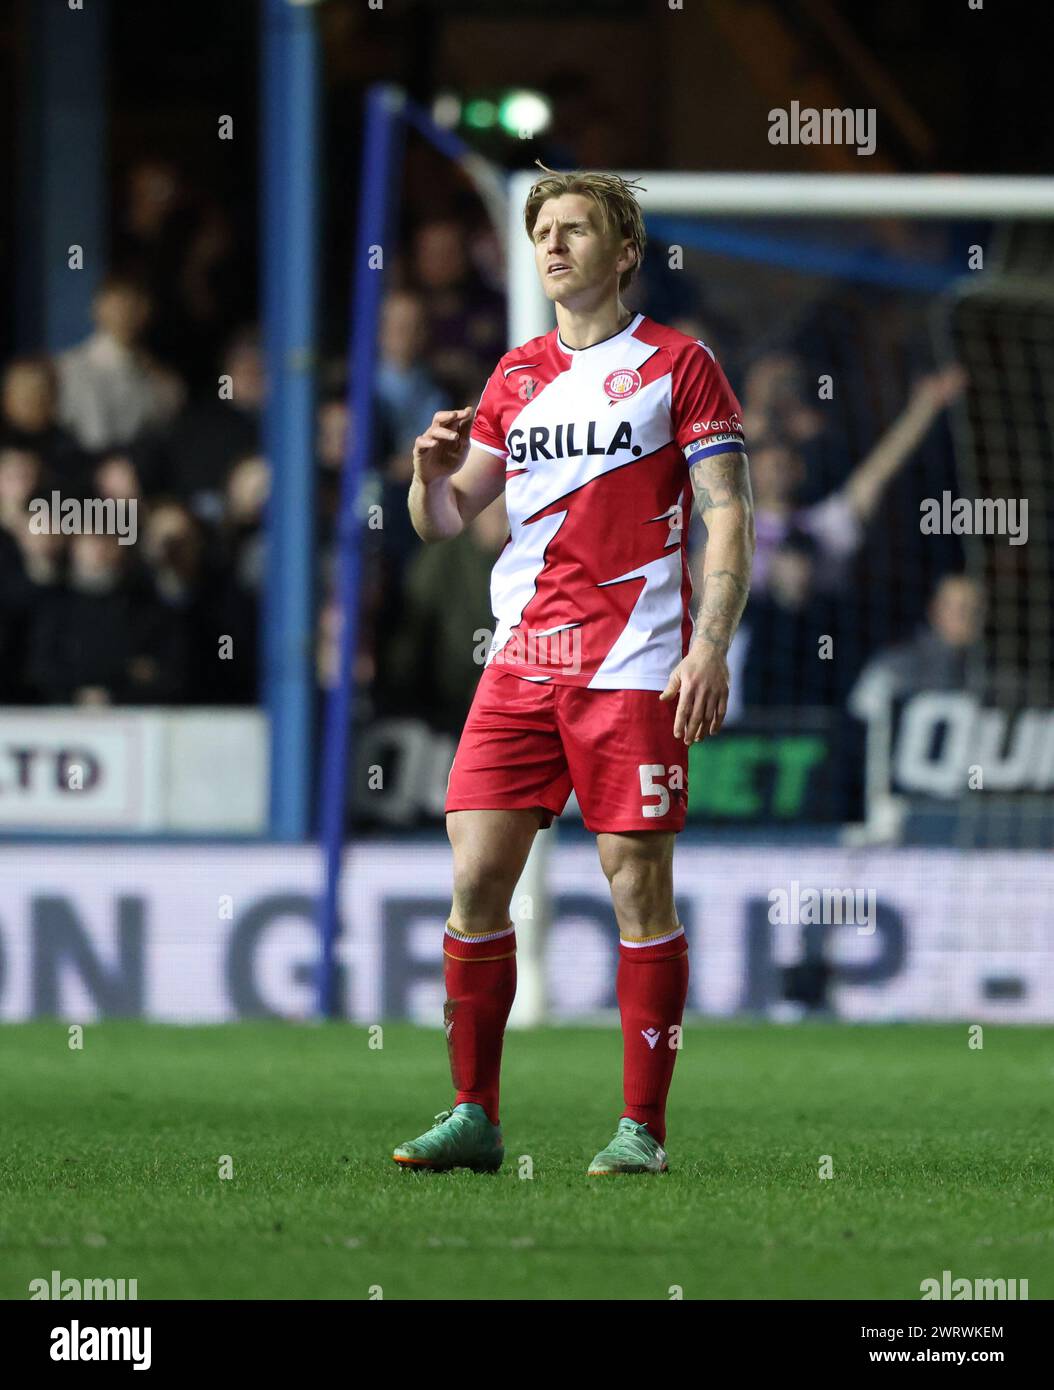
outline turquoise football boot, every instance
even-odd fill
[[[435,1117],[436,1123],[422,1135],[397,1147],[392,1154],[393,1160],[402,1166],[442,1171],[458,1168],[468,1168],[476,1172],[496,1172],[505,1157],[501,1128],[491,1123],[482,1107],[474,1103],[460,1103],[451,1110],[443,1111]]]
[[[588,1176],[600,1176],[637,1173],[660,1173],[668,1171],[667,1154],[645,1125],[623,1116],[619,1121],[617,1131],[608,1145],[593,1158],[588,1170]]]

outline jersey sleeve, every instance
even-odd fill
[[[487,382],[477,407],[470,432],[470,439],[472,443],[503,459],[507,457],[505,433],[501,423],[500,405],[505,389],[505,379],[500,362]]]
[[[689,462],[693,464],[703,458],[725,452],[745,452],[742,423],[742,409],[722,369],[707,346],[697,341],[676,357],[672,372],[671,395],[671,414],[675,440]]]

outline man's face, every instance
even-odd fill
[[[602,225],[598,208],[591,198],[577,194],[566,194],[543,202],[536,218],[533,233],[536,264],[543,289],[550,300],[572,306],[588,303],[616,290],[619,276],[634,263],[635,253],[626,243],[611,236]]]
[[[316,447],[320,461],[327,468],[340,469],[344,462],[350,423],[349,411],[345,401],[331,400],[321,403],[317,412]]]
[[[785,609],[796,612],[803,608],[810,595],[814,574],[813,562],[809,555],[792,546],[783,545],[773,553],[770,568],[769,583],[776,601]]]
[[[423,348],[425,340],[425,324],[422,305],[416,297],[405,294],[393,294],[386,299],[383,305],[379,338],[382,357],[404,367],[411,365]]]
[[[40,481],[41,463],[37,454],[20,449],[7,448],[0,451],[0,502],[7,503],[19,508],[25,507]]]
[[[183,507],[173,504],[162,504],[151,511],[148,521],[146,537],[146,557],[154,566],[171,568],[184,575],[189,575],[196,568],[199,552],[199,537],[193,520]]]
[[[129,456],[121,454],[114,454],[103,460],[95,472],[95,484],[101,496],[122,499],[138,498],[140,491],[140,482],[135,465]]]
[[[106,592],[115,584],[120,572],[122,561],[121,551],[116,537],[108,534],[81,534],[71,538],[70,559],[70,577],[74,588],[84,592]]]
[[[243,343],[228,351],[223,363],[225,372],[230,375],[232,388],[231,400],[240,410],[251,411],[261,409],[266,396],[266,374],[262,352],[257,346]]]
[[[99,329],[109,334],[119,342],[127,346],[133,346],[145,327],[150,315],[150,304],[146,297],[133,287],[116,286],[100,293],[95,302],[95,320]]]
[[[427,290],[444,290],[458,285],[467,273],[467,259],[464,232],[457,222],[440,221],[422,225],[415,238],[414,267],[417,279]]]
[[[747,371],[744,398],[752,407],[764,411],[771,411],[796,403],[801,398],[800,365],[791,354],[773,352],[766,354],[753,363]]]
[[[13,365],[4,377],[2,393],[4,414],[13,425],[28,432],[38,432],[48,427],[52,421],[54,400],[50,376],[44,368],[26,363]]]
[[[957,576],[947,578],[941,585],[931,604],[930,616],[932,625],[948,645],[954,647],[966,647],[972,645],[980,635],[983,612],[983,603],[977,586],[968,577]]]
[[[751,450],[750,459],[751,480],[756,504],[760,507],[779,506],[792,498],[803,479],[803,470],[800,455],[777,441],[766,441]]]

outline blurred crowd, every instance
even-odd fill
[[[116,272],[102,281],[94,297],[92,330],[84,340],[60,355],[19,357],[4,366],[0,382],[0,693],[3,703],[233,703],[253,701],[257,686],[255,660],[262,510],[267,495],[268,469],[259,452],[259,412],[265,389],[258,342],[250,329],[230,339],[221,363],[227,386],[214,386],[211,399],[151,352],[144,337],[157,303],[144,281]],[[75,519],[63,535],[62,501],[109,497],[134,505],[135,526],[128,536],[77,533]],[[43,525],[30,503],[57,496],[60,502]],[[221,638],[227,638],[234,658],[219,659]]]
[[[234,230],[220,210],[191,198],[174,167],[150,162],[132,170],[115,243],[115,269],[98,284],[84,338],[62,353],[22,355],[0,365],[0,704],[249,704],[261,695],[259,620],[267,565],[264,521],[272,471],[263,451],[261,423],[268,385],[251,287],[239,284]],[[376,388],[376,451],[370,495],[383,505],[384,525],[370,540],[360,674],[366,682],[405,678],[406,646],[399,633],[402,583],[418,545],[405,512],[412,442],[438,408],[477,395],[504,346],[504,298],[470,258],[471,235],[455,215],[419,220],[383,305]],[[338,351],[322,365],[316,422],[318,537],[318,680],[323,689],[332,670],[334,524],[350,425],[343,355]],[[134,508],[134,543],[58,523],[64,501],[117,498]],[[45,525],[33,509],[42,499],[56,502]]]
[[[260,606],[267,565],[264,520],[271,477],[260,434],[267,384],[251,285],[245,280],[236,230],[220,208],[192,199],[173,167],[151,161],[131,171],[114,246],[114,269],[98,286],[83,339],[61,354],[18,356],[0,370],[0,704],[244,704],[260,698]],[[658,254],[633,304],[712,344],[742,399],[759,539],[750,604],[730,659],[735,674],[733,710],[845,704],[862,669],[884,649],[917,651],[893,662],[902,680],[949,679],[979,634],[981,595],[929,598],[945,576],[914,565],[909,538],[918,536],[917,486],[897,489],[934,442],[933,426],[965,387],[956,366],[913,373],[898,404],[855,450],[837,412],[818,399],[815,382],[826,363],[793,337],[752,354],[683,276],[672,286]],[[478,209],[412,214],[382,308],[376,383],[376,443],[367,500],[380,504],[383,525],[368,529],[360,652],[355,669],[366,711],[423,717],[440,730],[457,732],[471,698],[491,625],[487,578],[507,532],[498,501],[455,542],[424,548],[410,528],[406,507],[413,441],[439,408],[474,403],[506,342],[498,239]],[[338,346],[321,369],[316,432],[318,557],[316,666],[320,693],[333,679],[340,624],[333,597],[335,520],[350,429],[344,356]],[[30,503],[54,496],[134,501],[138,529],[134,545],[109,535],[64,534],[31,525]],[[899,529],[908,548],[902,573],[883,571],[891,548],[873,543]],[[848,658],[832,662],[815,656],[825,634],[841,641]],[[691,535],[698,590],[706,539],[698,522]]]

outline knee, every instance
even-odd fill
[[[509,904],[515,884],[508,882],[506,867],[499,863],[488,862],[488,858],[478,855],[455,856],[453,880],[453,918],[458,925],[468,928],[480,929],[503,926],[507,918]]]
[[[673,836],[640,836],[598,837],[601,864],[610,888],[612,903],[621,933],[626,937],[649,933],[676,922],[672,869]]]
[[[656,896],[662,888],[665,880],[664,865],[630,854],[617,856],[603,866],[609,884],[613,902],[617,910],[636,916],[654,909]]]

